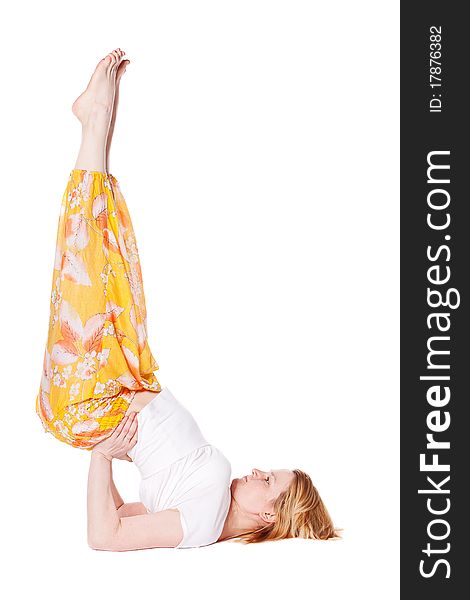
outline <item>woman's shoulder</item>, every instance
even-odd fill
[[[230,484],[231,476],[231,464],[223,453],[216,447],[210,444],[202,447],[207,459],[204,465],[200,487],[193,488],[193,494],[178,506],[183,524],[184,537],[179,546],[180,548],[204,546],[214,543],[219,538],[230,506],[231,496]]]
[[[180,513],[180,517],[184,534],[178,548],[206,546],[215,543],[219,538],[223,529],[226,518],[230,508],[231,498],[231,492],[228,486],[223,489],[219,489],[215,492],[210,490],[202,497],[200,496],[182,504],[177,507]]]

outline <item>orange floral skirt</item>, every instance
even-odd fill
[[[75,447],[89,449],[109,436],[122,419],[136,392],[142,390],[160,391],[161,387],[154,374],[158,367],[148,345],[146,310],[141,269],[135,235],[127,206],[116,178],[109,173],[73,169],[63,195],[59,219],[50,303],[50,319],[40,387],[36,400],[36,410],[45,430],[61,441]]]

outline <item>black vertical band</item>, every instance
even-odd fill
[[[425,1],[401,3],[401,359],[401,597],[406,598],[460,598],[467,595],[466,580],[470,571],[467,541],[470,517],[470,431],[470,395],[467,380],[470,374],[469,328],[470,228],[470,133],[467,96],[470,48],[470,27],[464,15],[465,3]]]

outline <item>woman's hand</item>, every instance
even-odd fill
[[[132,459],[126,454],[130,449],[134,447],[137,442],[137,431],[138,425],[137,412],[133,412],[128,415],[124,416],[120,423],[109,437],[94,446],[92,453],[98,452],[105,456],[110,461],[114,458],[132,462]]]

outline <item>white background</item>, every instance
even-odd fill
[[[2,544],[8,556],[3,583],[15,585],[15,599],[28,586],[50,600],[66,598],[235,598],[242,597],[399,598],[398,352],[399,2],[237,1],[79,2],[21,2],[3,9],[1,31],[3,90],[1,97],[2,164],[2,435],[3,439]],[[70,111],[72,102],[83,91],[98,60],[120,46],[131,61],[122,81],[120,103],[109,171],[118,178],[133,219],[143,270],[151,348],[160,366],[159,379],[194,414],[206,438],[230,459],[233,478],[249,473],[252,468],[301,468],[310,474],[337,526],[345,528],[342,542],[295,540],[247,546],[231,542],[190,550],[158,549],[120,553],[92,551],[86,541],[86,490],[89,454],[63,444],[44,432],[35,410],[48,324],[56,230],[61,198],[78,151],[81,127]],[[138,501],[138,472],[134,465],[118,461],[113,466],[116,484],[126,502]]]

